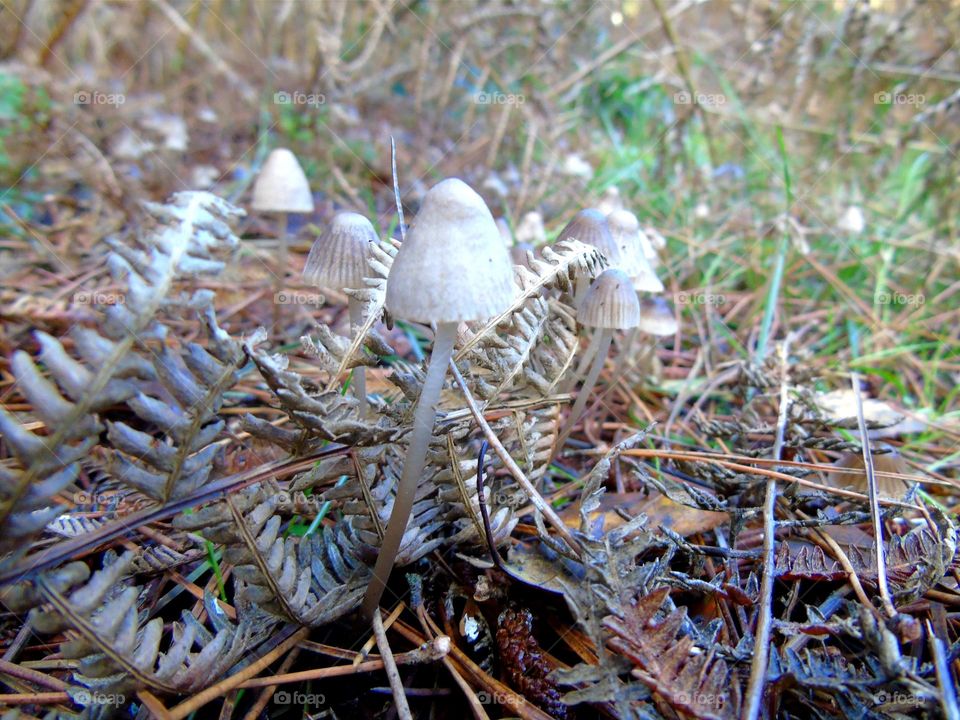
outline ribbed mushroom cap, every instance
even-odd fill
[[[638,326],[640,319],[640,304],[629,277],[619,268],[607,268],[595,279],[585,294],[577,312],[577,319],[583,326],[610,329],[630,329]]]
[[[255,182],[251,206],[256,212],[281,212],[308,213],[314,211],[314,202],[307,179],[296,157],[289,149],[277,148],[270,153]]]
[[[481,197],[460,179],[452,178],[440,182],[429,190],[413,223],[392,265],[387,284],[386,307],[394,317],[421,322],[458,322],[487,319],[505,310],[513,300],[516,290],[511,260],[491,213]]]
[[[346,288],[356,289],[365,287],[363,280],[369,269],[367,265],[371,244],[377,244],[379,239],[370,221],[358,213],[345,211],[336,213],[330,225],[313,243],[303,272],[304,281],[324,289],[342,290]]]
[[[673,311],[668,302],[663,297],[651,297],[643,299],[640,303],[640,320],[638,327],[641,332],[656,336],[667,336],[674,335],[679,328]]]
[[[622,209],[611,212],[607,217],[608,225],[614,241],[620,249],[621,259],[620,267],[626,272],[633,282],[635,291],[656,292],[662,292],[664,288],[644,253],[639,222],[636,216],[628,210]]]
[[[606,258],[611,266],[619,267],[622,263],[622,259],[619,246],[614,241],[606,218],[602,212],[596,209],[589,208],[578,212],[570,222],[566,225],[557,238],[558,242],[563,240],[574,239],[597,248]]]

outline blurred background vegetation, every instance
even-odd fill
[[[960,113],[960,5],[951,0],[851,2],[640,0],[563,0],[501,3],[308,0],[2,0],[0,10],[0,214],[7,250],[23,242],[81,254],[128,222],[137,201],[185,189],[209,189],[243,205],[259,165],[273,146],[289,146],[300,157],[319,201],[316,216],[305,221],[322,225],[335,208],[366,211],[385,234],[396,229],[389,142],[396,140],[399,186],[409,213],[438,178],[462,176],[515,228],[529,211],[541,213],[550,240],[577,209],[610,199],[614,188],[625,205],[668,238],[663,278],[683,314],[691,353],[674,361],[711,371],[721,362],[767,351],[768,339],[791,329],[805,331],[802,348],[821,373],[853,366],[869,377],[877,394],[947,414],[955,404],[958,381],[958,117]],[[249,219],[248,235],[264,234],[256,218]],[[14,253],[3,254],[9,274],[19,261]]]

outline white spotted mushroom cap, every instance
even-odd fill
[[[314,210],[313,196],[303,170],[293,153],[286,148],[277,148],[271,152],[264,164],[254,184],[251,207],[258,212],[276,212],[309,213]]]
[[[618,268],[607,268],[592,283],[583,298],[577,312],[577,320],[586,327],[623,330],[637,327],[640,322],[640,303],[631,281],[624,271]]]
[[[394,317],[421,322],[459,322],[487,319],[509,308],[516,294],[513,265],[491,212],[481,197],[464,182],[451,177],[433,186],[424,197],[422,205],[392,265],[387,283],[386,308]]]
[[[335,215],[330,225],[313,243],[303,271],[303,280],[320,288],[340,291],[347,288],[356,289],[365,287],[364,278],[370,272],[367,264],[371,244],[378,244],[379,239],[370,221],[364,216],[354,212],[342,211]]]

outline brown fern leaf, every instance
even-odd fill
[[[654,618],[669,595],[669,588],[662,588],[636,600],[635,604],[623,604],[624,618],[608,617],[603,624],[615,635],[609,642],[610,647],[633,662],[632,674],[652,691],[654,700],[659,706],[668,707],[682,718],[718,719],[736,717],[740,697],[730,682],[730,673],[726,663],[709,652],[697,647],[689,636],[677,637],[686,616],[686,608],[678,608],[659,621]]]

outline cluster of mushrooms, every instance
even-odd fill
[[[452,177],[435,184],[424,196],[422,205],[392,264],[386,285],[386,310],[395,318],[434,326],[434,341],[422,389],[414,411],[413,427],[394,504],[362,609],[368,618],[378,606],[408,522],[434,428],[436,408],[461,322],[485,321],[507,310],[515,300],[514,266],[502,223],[497,223],[483,199],[463,181]],[[580,211],[561,232],[557,240],[575,239],[598,248],[610,265],[590,283],[583,282],[574,289],[578,323],[593,334],[589,346],[566,390],[571,390],[585,371],[586,377],[558,441],[559,448],[580,417],[606,359],[616,330],[626,332],[618,367],[621,371],[640,332],[655,336],[672,335],[678,330],[672,309],[660,296],[647,296],[665,289],[655,273],[656,251],[633,213],[621,208],[605,214],[596,208]],[[363,288],[370,248],[380,241],[371,222],[359,213],[339,211],[323,234],[313,244],[302,276],[307,283],[327,291]],[[290,150],[278,149],[268,157],[254,190],[254,210],[281,213],[281,258],[286,257],[286,212],[311,212],[313,205],[303,172]],[[363,413],[367,399],[362,367],[357,369],[352,386]],[[362,308],[351,298],[348,312],[354,333],[363,322]]]

